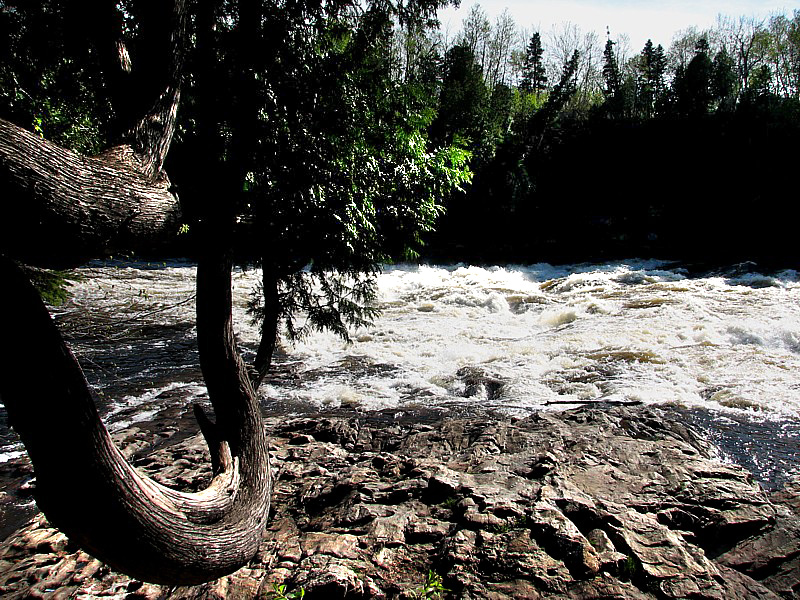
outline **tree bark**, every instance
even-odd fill
[[[184,0],[175,0],[171,57],[164,61],[171,73],[163,92],[131,133],[133,146],[120,146],[91,159],[77,155],[0,120],[0,186],[6,204],[0,226],[0,339],[14,351],[3,362],[0,391],[11,424],[25,445],[36,472],[36,502],[51,522],[84,549],[117,570],[149,582],[184,585],[212,580],[243,566],[257,551],[269,510],[271,486],[268,447],[257,399],[236,346],[232,321],[230,235],[233,211],[225,196],[214,194],[212,182],[200,204],[213,210],[203,213],[204,253],[198,264],[197,295],[197,328],[201,365],[216,416],[215,424],[196,408],[201,429],[209,444],[215,478],[207,490],[194,494],[176,492],[140,475],[119,453],[100,419],[84,375],[57,330],[39,296],[16,265],[2,254],[42,266],[71,265],[115,248],[140,249],[176,230],[177,201],[162,168],[175,125],[181,71]],[[208,168],[200,175],[204,183],[217,180]]]
[[[154,247],[176,236],[180,212],[178,198],[171,192],[169,180],[165,176],[154,181],[146,171],[139,156],[128,146],[115,147],[96,157],[84,157],[45,140],[6,121],[0,120],[0,183],[4,215],[0,222],[0,252],[30,264],[42,266],[61,266],[74,265],[107,252],[125,249]]]
[[[166,177],[162,169],[170,146],[176,123],[185,55],[185,45],[187,14],[185,0],[174,0],[172,7],[160,2],[142,4],[149,9],[149,18],[144,21],[152,31],[145,30],[140,36],[153,47],[139,53],[141,58],[148,57],[142,70],[145,76],[139,78],[138,84],[152,91],[143,102],[152,102],[152,96],[156,97],[155,103],[141,107],[145,114],[124,134],[123,139],[131,144],[140,157],[143,171],[150,178],[154,180]],[[164,68],[164,56],[170,57]]]
[[[230,260],[207,258],[198,265],[198,334],[204,374],[217,418],[217,424],[201,419],[215,465],[215,476],[209,488],[197,494],[180,493],[141,476],[117,451],[99,417],[83,373],[55,327],[37,294],[13,262],[0,258],[0,277],[7,287],[0,297],[0,338],[14,341],[14,350],[4,361],[5,374],[0,380],[0,396],[6,407],[10,423],[24,442],[35,469],[37,503],[51,522],[87,551],[117,570],[146,581],[169,584],[193,584],[214,579],[245,565],[258,548],[269,510],[271,485],[267,443],[257,401],[235,347],[230,316]],[[48,376],[40,377],[46,367]]]
[[[264,317],[261,326],[261,334],[256,356],[252,366],[251,380],[255,389],[259,388],[271,365],[278,338],[278,331],[281,312],[280,299],[278,291],[278,279],[274,268],[267,257],[262,262],[262,290],[264,302]]]
[[[74,6],[74,17],[92,40],[103,61],[109,93],[120,119],[118,145],[93,158],[84,157],[57,146],[8,122],[0,120],[0,187],[5,201],[3,218],[0,222],[0,252],[31,264],[56,267],[78,264],[101,253],[130,249],[153,249],[173,239],[178,229],[179,203],[163,167],[175,129],[185,55],[187,13],[185,0],[149,5],[141,22],[136,65],[130,65],[122,34],[122,16],[115,1],[97,0]],[[98,28],[92,16],[100,18],[102,27]]]

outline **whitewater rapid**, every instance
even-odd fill
[[[583,402],[608,401],[666,405],[682,410],[704,410],[719,422],[771,423],[767,439],[777,430],[792,445],[800,431],[800,281],[797,271],[764,274],[751,265],[698,276],[662,261],[631,260],[606,264],[557,266],[545,264],[500,267],[399,265],[385,268],[379,279],[379,305],[383,312],[372,326],[353,331],[351,344],[325,331],[295,342],[284,341],[277,371],[293,375],[272,377],[260,390],[264,405],[278,405],[289,414],[334,409],[359,411],[428,409],[458,412],[491,410],[520,417],[542,410],[562,410]],[[85,369],[111,430],[145,419],[168,402],[187,402],[205,395],[194,342],[195,267],[188,262],[150,263],[95,262],[77,271],[69,303],[52,311]],[[244,352],[253,353],[259,336],[245,309],[260,273],[250,270],[234,273],[235,323]],[[21,452],[0,428],[0,463]]]
[[[484,268],[465,266],[403,266],[387,268],[379,279],[381,316],[374,326],[354,332],[352,344],[345,344],[331,334],[316,334],[292,346],[291,353],[316,378],[303,378],[297,387],[264,390],[267,395],[283,395],[319,405],[345,404],[367,410],[420,403],[426,406],[475,405],[521,416],[535,410],[562,409],[569,403],[604,400],[710,408],[722,412],[744,413],[766,419],[800,418],[800,284],[795,270],[768,276],[756,273],[694,277],[656,261],[630,261],[605,265],[555,267],[547,265]],[[501,389],[468,390],[461,371],[476,368],[501,385]]]

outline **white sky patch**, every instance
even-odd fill
[[[629,35],[632,52],[639,52],[648,39],[667,48],[677,32],[694,26],[701,30],[711,28],[716,24],[718,15],[737,18],[741,16],[763,19],[777,13],[791,15],[793,11],[778,0],[739,0],[724,2],[717,0],[669,0],[657,2],[653,0],[565,0],[554,2],[550,0],[483,0],[480,4],[492,22],[507,8],[518,26],[533,31],[548,32],[552,27],[567,23],[577,24],[584,33],[595,31],[604,41],[607,27],[613,39],[622,34]],[[440,11],[441,28],[452,37],[461,29],[463,20],[475,3],[468,0],[463,0],[459,9],[450,8]]]

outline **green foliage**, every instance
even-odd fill
[[[735,107],[737,89],[737,80],[734,61],[725,48],[724,48],[716,54],[712,64],[711,85],[712,97],[716,100],[719,110],[726,112],[731,112]]]
[[[430,600],[441,600],[446,592],[450,591],[444,585],[442,576],[432,570],[429,570],[424,583],[421,587],[411,592],[413,598],[421,600],[425,599]]]
[[[635,578],[640,572],[641,568],[636,558],[632,556],[628,556],[620,568],[620,578],[624,581],[629,581]]]
[[[751,95],[762,96],[769,94],[772,78],[772,74],[768,65],[762,65],[752,71],[749,81],[748,91]]]
[[[378,314],[374,304],[377,292],[377,283],[373,273],[363,273],[304,269],[287,275],[277,282],[280,305],[279,320],[285,324],[286,335],[292,340],[301,339],[313,331],[330,330],[346,341],[350,342],[349,329],[370,325]],[[248,308],[255,324],[260,324],[265,317],[263,284],[259,284],[253,291]]]
[[[617,59],[613,47],[615,43],[609,39],[606,44],[603,55],[604,59],[602,71],[605,83],[605,87],[603,91],[607,98],[612,97],[620,92],[622,82],[622,78]]]
[[[577,89],[577,74],[580,57],[579,51],[575,50],[568,61],[563,65],[561,77],[550,93],[545,104],[536,116],[539,122],[539,128],[541,131],[554,120],[564,108],[575,93]]]
[[[75,275],[64,271],[50,270],[28,267],[23,267],[26,273],[31,282],[39,293],[43,301],[53,306],[59,306],[65,303],[69,297],[68,287],[72,285],[70,280],[75,280]]]
[[[548,78],[547,76],[543,58],[544,50],[539,32],[534,32],[530,39],[526,51],[522,69],[522,77],[519,88],[526,92],[531,92],[540,93],[546,90]]]
[[[0,116],[70,149],[86,154],[96,154],[105,143],[102,128],[107,116],[107,108],[97,84],[98,65],[79,29],[73,26],[72,16],[67,7],[55,2],[26,2],[18,0],[0,2]]]
[[[213,90],[189,88],[188,97],[220,93],[205,102],[215,108],[214,115],[196,114],[191,100],[183,114],[180,150],[187,159],[176,171],[188,198],[203,197],[205,190],[190,190],[193,170],[192,148],[198,146],[199,124],[216,118],[216,130],[224,132],[215,151],[221,172],[233,179],[228,188],[242,190],[238,197],[240,257],[260,265],[270,275],[258,295],[269,294],[279,305],[277,311],[255,297],[250,309],[257,320],[276,313],[291,337],[303,336],[311,330],[328,329],[349,340],[348,328],[368,324],[374,317],[375,278],[382,263],[415,258],[442,212],[442,198],[470,182],[469,153],[454,143],[432,144],[427,131],[434,114],[427,65],[405,65],[411,79],[402,82],[394,76],[399,70],[393,50],[398,25],[408,26],[419,40],[439,1],[402,4],[368,2],[356,13],[349,2],[291,4],[266,0],[249,6],[264,18],[247,20],[225,2],[218,8],[214,60],[210,67],[218,83]]]
[[[305,595],[305,591],[302,586],[295,590],[288,591],[286,584],[282,584],[272,583],[272,591],[270,592],[268,597],[274,600],[301,600]]]
[[[515,518],[511,526],[512,529],[530,529],[532,525],[533,521],[531,517],[527,515],[520,515]]]
[[[267,290],[280,303],[279,317],[292,337],[325,327],[348,339],[348,329],[374,319],[375,278],[382,263],[416,259],[433,250],[454,249],[450,259],[539,260],[548,252],[610,252],[619,247],[647,252],[685,226],[678,214],[712,223],[728,217],[718,198],[760,203],[767,197],[787,197],[779,183],[790,172],[800,101],[800,11],[749,24],[749,30],[722,23],[713,31],[688,30],[666,50],[650,41],[628,62],[610,39],[598,65],[590,62],[603,48],[570,54],[580,43],[550,49],[538,33],[521,42],[509,64],[494,66],[499,30],[477,9],[457,44],[447,49],[430,26],[441,0],[351,3],[262,1],[193,3],[190,24],[193,41],[176,136],[167,171],[180,189],[188,221],[178,232],[190,240],[195,229],[193,199],[213,196],[191,186],[199,159],[211,154],[222,184],[214,199],[232,203],[237,215],[237,258],[268,270]],[[98,50],[74,3],[0,1],[0,115],[74,149],[92,154],[106,141],[112,115]],[[123,33],[135,60],[143,0],[124,0]],[[725,178],[680,189],[675,181],[711,180],[710,173],[771,173],[761,178]],[[555,55],[568,57],[557,80],[547,81],[543,65]],[[210,148],[197,143],[204,127],[215,140]],[[203,32],[200,12],[208,8],[213,27]],[[486,73],[502,71],[520,76],[518,82]],[[267,313],[263,299],[254,303],[254,313]],[[686,161],[688,151],[699,147],[703,154]],[[199,85],[209,73],[213,86]],[[198,40],[208,40],[206,55]],[[476,254],[463,255],[470,244]]]
[[[458,496],[453,495],[445,499],[440,505],[444,508],[450,510],[454,509],[460,500]]]
[[[648,40],[638,58],[637,63],[638,86],[636,103],[638,111],[644,118],[650,118],[654,116],[665,100],[666,86],[665,78],[667,67],[666,57],[662,45],[654,46],[651,40]]]
[[[51,140],[60,145],[86,155],[98,154],[102,147],[102,138],[98,124],[89,107],[66,103],[58,97],[59,91],[52,88],[46,88],[41,91],[44,96],[34,105],[33,127],[34,131],[43,137]]]
[[[456,45],[446,52],[439,105],[439,113],[432,127],[435,139],[443,143],[449,143],[457,139],[469,140],[471,148],[476,149],[483,147],[489,114],[489,91],[484,83],[482,70],[472,50],[467,45]]]
[[[531,122],[535,114],[545,106],[548,96],[548,92],[538,93],[533,92],[529,93],[518,89],[516,93],[513,105],[512,122],[511,131],[519,130],[521,125]]]
[[[684,72],[676,76],[674,86],[676,90],[678,109],[681,114],[687,116],[700,116],[708,113],[713,96],[712,91],[713,63],[709,56],[709,45],[706,38],[700,38],[696,45],[695,54]]]

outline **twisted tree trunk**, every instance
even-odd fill
[[[256,396],[236,346],[232,322],[230,235],[233,215],[223,196],[209,193],[200,202],[207,209],[202,227],[206,236],[197,276],[197,328],[201,365],[217,421],[213,424],[201,411],[195,410],[211,452],[214,479],[207,490],[190,495],[166,488],[141,475],[119,454],[101,421],[83,373],[55,327],[41,299],[11,258],[43,266],[73,264],[115,248],[140,249],[176,231],[177,201],[161,168],[172,138],[179,97],[185,3],[175,0],[165,87],[147,113],[129,133],[128,143],[94,158],[81,157],[0,120],[0,189],[6,204],[0,226],[0,339],[8,349],[0,373],[0,399],[5,405],[11,426],[19,433],[35,469],[37,503],[48,519],[81,547],[119,571],[149,582],[184,585],[212,580],[244,565],[257,551],[269,510],[271,483],[267,442]],[[213,172],[205,170],[206,181],[215,181]]]
[[[180,493],[141,476],[120,454],[101,421],[81,369],[58,332],[40,298],[17,267],[10,260],[0,259],[0,278],[7,286],[0,298],[0,337],[15,347],[4,361],[4,374],[0,379],[0,396],[6,407],[10,423],[22,438],[36,471],[36,502],[49,520],[81,547],[119,571],[150,582],[192,584],[214,579],[244,565],[256,553],[268,514],[271,485],[266,439],[256,398],[234,346],[230,313],[230,261],[208,258],[198,266],[198,326],[202,365],[218,421],[215,425],[200,417],[212,454],[216,474],[209,488],[197,494]]]

